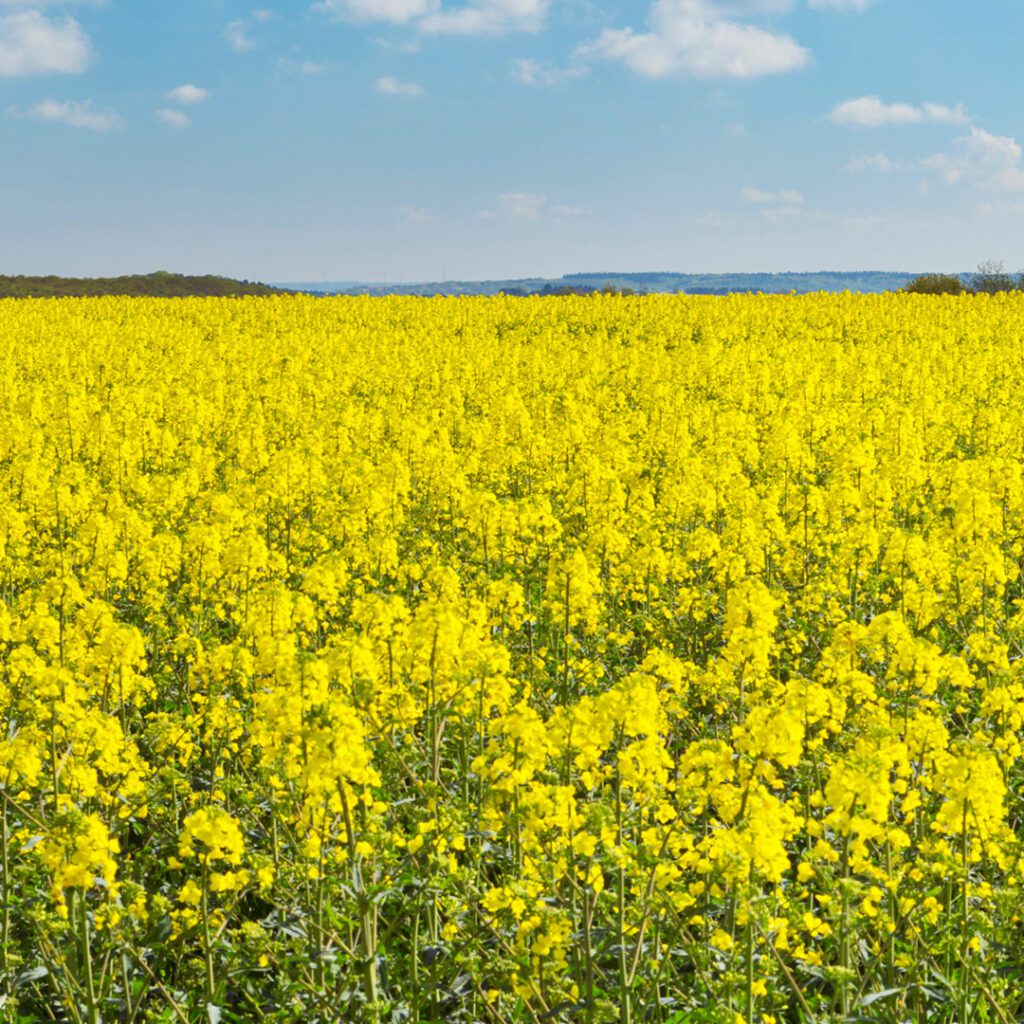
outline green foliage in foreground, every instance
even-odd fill
[[[56,276],[0,276],[0,298],[92,297],[105,296],[143,296],[166,297],[266,295],[279,294],[281,290],[264,284],[238,280],[212,275],[192,276],[159,271],[151,274],[122,276],[110,278],[68,278]]]

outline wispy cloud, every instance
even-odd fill
[[[440,0],[320,0],[312,8],[342,19],[359,22],[384,22],[414,25],[425,34],[476,35],[498,35],[513,32],[536,32],[543,26],[549,8],[549,0],[471,0],[456,6],[442,4]]]
[[[846,170],[850,173],[857,174],[867,171],[876,171],[886,173],[897,170],[903,165],[899,161],[895,161],[882,152],[873,154],[857,156],[850,160],[846,166]]]
[[[167,98],[173,102],[188,105],[201,103],[207,99],[209,95],[209,91],[207,89],[190,84],[184,84],[171,90],[167,94]]]
[[[779,224],[799,218],[804,219],[809,215],[804,211],[804,195],[796,190],[767,191],[757,187],[749,186],[740,190],[740,197],[743,202],[757,207],[763,220],[775,224]]]
[[[66,124],[72,127],[104,132],[120,128],[123,124],[122,118],[114,111],[94,108],[91,101],[71,101],[61,102],[50,99],[44,99],[36,104],[27,116],[46,121]]]
[[[294,60],[286,58],[280,58],[277,63],[280,69],[289,73],[312,77],[324,74],[331,69],[332,65],[328,63],[315,62],[311,60]]]
[[[724,214],[715,210],[707,210],[693,218],[695,224],[701,227],[706,227],[718,230],[723,229],[734,229],[737,225],[738,219],[735,214],[729,213]]]
[[[715,4],[707,0],[655,0],[648,13],[649,31],[639,33],[632,28],[607,29],[596,39],[577,49],[577,57],[618,60],[636,74],[651,78],[686,76],[698,78],[748,78],[793,71],[810,64],[810,53],[790,36],[728,17],[732,13],[758,13],[761,5],[739,4]]]
[[[951,152],[934,154],[922,160],[921,165],[926,171],[934,173],[946,185],[966,184],[988,192],[1024,192],[1024,167],[1022,163],[1022,147],[1013,137],[996,135],[976,126],[971,128],[969,133],[956,139]]]
[[[9,9],[27,9],[40,10],[50,7],[88,6],[93,7],[104,6],[107,0],[0,0],[0,10]]]
[[[866,10],[875,0],[808,0],[808,5],[814,9],[830,9],[859,12]]]
[[[375,92],[382,95],[416,97],[422,95],[424,91],[423,87],[416,83],[403,81],[391,75],[378,78],[375,84]]]
[[[951,107],[931,102],[926,102],[916,105],[901,102],[887,103],[874,94],[844,101],[833,108],[828,118],[837,125],[855,127],[878,127],[884,125],[937,124],[964,124],[969,119],[962,106]]]
[[[418,38],[410,38],[398,40],[390,39],[383,37],[376,37],[373,41],[377,45],[384,49],[395,52],[405,54],[418,53],[422,48],[422,41]]]
[[[801,192],[794,190],[784,190],[775,192],[767,191],[754,187],[741,188],[740,197],[744,202],[759,205],[792,206],[799,206],[803,204],[805,198]]]
[[[714,8],[720,16],[735,16],[746,17],[789,13],[796,5],[796,0],[707,0],[707,5]]]
[[[181,111],[167,108],[156,109],[155,114],[159,120],[171,127],[179,129],[185,128],[191,125],[191,119],[188,115]]]
[[[439,218],[427,210],[407,205],[399,206],[399,211],[405,221],[412,223],[421,224],[437,223]]]
[[[16,77],[50,73],[77,73],[85,70],[92,58],[88,37],[77,21],[70,16],[52,20],[37,10],[22,10],[0,16],[0,77]]]
[[[562,218],[581,216],[587,212],[584,208],[566,204],[549,204],[547,196],[541,193],[510,192],[499,195],[496,208],[479,212],[479,218],[488,219],[503,217],[527,221],[537,221],[547,217]]]
[[[512,69],[512,75],[517,81],[530,86],[556,86],[572,80],[584,77],[588,74],[588,69],[582,64],[571,64],[566,67],[558,67],[548,63],[529,58],[522,58],[513,62]]]
[[[381,21],[403,24],[436,12],[440,6],[438,0],[323,0],[314,4],[312,8],[339,18],[362,22]]]
[[[237,52],[244,52],[255,48],[256,43],[251,34],[251,24],[245,19],[238,19],[229,23],[224,30],[224,36],[231,49]]]
[[[478,35],[498,35],[513,32],[537,32],[543,27],[548,7],[548,0],[472,0],[463,7],[444,8],[422,20],[420,27],[422,31],[432,34]]]
[[[481,212],[480,216],[489,219],[502,212],[515,218],[525,220],[538,220],[546,204],[546,196],[538,193],[530,193],[518,192],[516,193],[506,193],[498,196],[498,210],[486,210]]]
[[[995,134],[977,126],[972,126],[967,133],[955,138],[948,150],[934,153],[922,159],[910,160],[896,160],[881,152],[855,157],[846,166],[847,171],[855,174],[871,171],[886,173],[898,171],[924,171],[927,176],[918,183],[918,189],[925,195],[932,194],[940,187],[963,187],[990,194],[1024,193],[1024,150],[1014,137]]]
[[[257,24],[268,21],[273,16],[272,12],[266,9],[253,9],[247,17],[236,19],[229,23],[225,28],[223,34],[230,48],[237,52],[244,52],[256,48],[257,44],[253,31]]]

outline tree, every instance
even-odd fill
[[[967,290],[961,278],[953,275],[939,273],[921,275],[908,282],[904,287],[904,291],[917,294],[960,294]]]
[[[979,264],[975,275],[972,280],[972,289],[977,293],[993,294],[1015,290],[1016,284],[1011,275],[1006,272],[1002,261],[990,260]]]

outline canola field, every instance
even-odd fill
[[[122,300],[0,301],[0,1019],[16,1022],[219,1022],[769,1024],[858,1021],[1010,1024],[1024,1015],[1024,670],[1024,301],[1021,297],[823,296]]]

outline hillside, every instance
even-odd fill
[[[0,297],[78,297],[110,295],[168,297],[266,295],[301,292],[313,294],[386,295],[494,295],[500,293],[515,295],[585,293],[607,289],[648,293],[728,294],[737,292],[796,293],[845,291],[875,293],[901,289],[916,274],[890,271],[690,274],[666,272],[621,273],[617,272],[568,274],[558,278],[536,278],[408,283],[365,282],[307,282],[270,285],[210,275],[190,276],[160,271],[155,273],[107,278],[80,278],[16,276],[0,276]]]
[[[352,282],[308,282],[279,285],[287,289],[317,294],[492,295],[501,292],[514,295],[590,292],[607,288],[647,293],[723,294],[752,292],[779,293],[838,292],[845,291],[876,293],[900,289],[917,274],[894,271],[816,272],[691,274],[668,272],[621,273],[615,272],[567,274],[559,278],[533,278],[478,281],[464,280],[412,283]]]
[[[282,290],[268,285],[210,275],[192,276],[160,271],[143,275],[133,275],[108,278],[69,278],[54,276],[0,276],[0,298],[129,296],[174,297],[264,295],[279,294]]]

